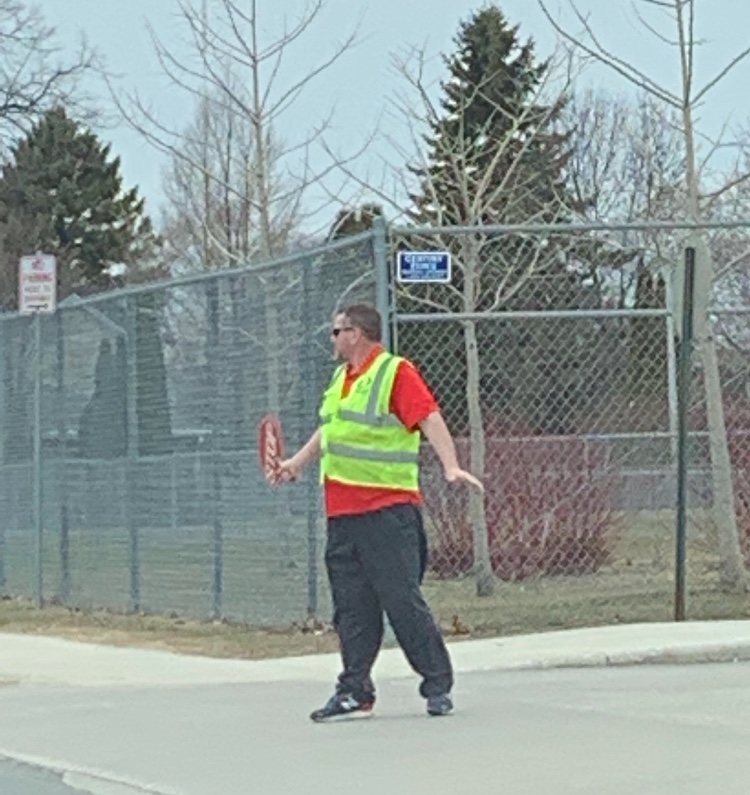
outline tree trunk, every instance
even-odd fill
[[[274,413],[280,413],[282,400],[281,393],[281,364],[279,348],[282,344],[279,316],[279,310],[277,294],[278,285],[273,272],[266,276],[267,281],[264,286],[265,328],[265,342],[267,389],[267,410]]]
[[[746,590],[747,579],[737,526],[732,474],[722,397],[722,390],[716,345],[712,335],[708,334],[700,347],[703,361],[713,490],[713,518],[718,534],[719,570],[721,587],[733,590]]]
[[[467,321],[464,325],[464,337],[467,360],[467,381],[466,392],[469,416],[470,436],[470,469],[480,480],[484,478],[486,448],[484,434],[482,413],[479,396],[480,366],[476,335],[476,324],[472,321]],[[483,494],[471,490],[469,501],[470,520],[473,531],[474,572],[476,579],[477,597],[492,596],[494,590],[494,580],[489,551],[488,534]]]
[[[720,584],[725,588],[745,590],[747,582],[740,546],[736,519],[732,469],[727,439],[719,364],[715,340],[710,328],[711,319],[700,323],[696,341],[703,363],[713,489],[713,515],[719,536]],[[702,220],[692,101],[692,69],[685,32],[682,6],[677,5],[676,10],[680,36],[683,84],[683,118],[685,133],[688,206],[690,220],[697,223]],[[699,306],[707,308],[711,290],[710,285],[714,275],[710,255],[697,258],[697,267],[707,269],[706,273],[696,273],[696,281],[704,292],[695,298]]]
[[[267,411],[282,416],[282,374],[281,327],[279,309],[279,288],[275,271],[267,275],[264,287],[264,299],[266,342],[265,346],[267,387],[266,391]],[[275,500],[275,519],[279,528],[278,534],[283,568],[295,567],[296,563],[292,543],[292,538],[295,526],[295,520],[292,515],[290,499]]]

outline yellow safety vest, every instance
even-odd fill
[[[418,491],[418,457],[421,439],[420,431],[409,431],[390,410],[390,401],[397,370],[403,359],[383,351],[355,382],[348,396],[341,397],[347,371],[344,366],[339,367],[323,397],[320,412],[322,458],[321,465],[321,480],[328,479],[351,485]]]

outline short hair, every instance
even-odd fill
[[[360,329],[368,340],[372,342],[382,342],[382,320],[379,312],[374,306],[364,303],[347,305],[340,309],[339,313],[345,315],[352,326]]]

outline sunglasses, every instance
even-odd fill
[[[338,337],[342,332],[354,330],[354,327],[339,327],[331,329],[331,335],[334,337]]]

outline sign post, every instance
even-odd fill
[[[686,240],[684,261],[673,268],[670,294],[672,299],[671,311],[674,319],[674,329],[678,336],[682,334],[684,329],[683,312],[692,312],[692,317],[690,322],[695,342],[700,345],[706,333],[708,325],[708,308],[714,272],[710,251],[704,237],[696,234]],[[692,304],[689,308],[685,306],[686,282],[688,271],[688,254],[691,250],[690,258],[693,263],[693,286],[690,290]]]
[[[32,462],[33,481],[33,504],[35,539],[34,547],[35,557],[35,578],[34,589],[36,604],[41,607],[43,603],[43,490],[42,457],[42,336],[41,315],[54,313],[57,306],[57,265],[55,256],[39,253],[22,257],[19,263],[19,315],[33,315],[34,347],[33,442]]]
[[[680,337],[678,381],[678,441],[676,563],[675,584],[675,621],[685,621],[686,593],[686,565],[687,503],[688,499],[687,482],[689,459],[689,438],[688,419],[694,326],[696,320],[705,326],[706,321],[703,315],[695,316],[696,248],[688,247],[685,251]]]

